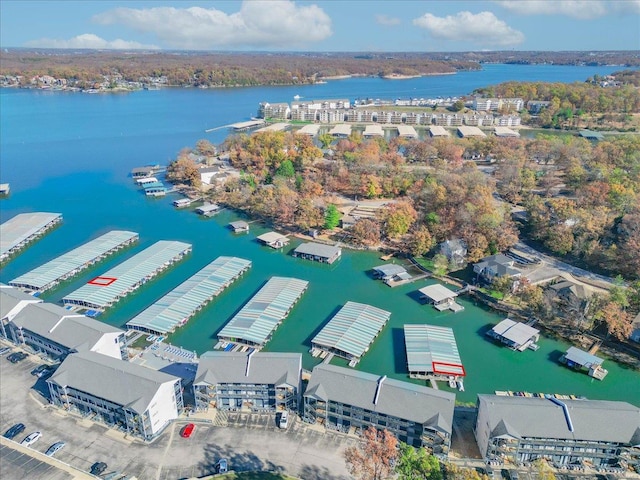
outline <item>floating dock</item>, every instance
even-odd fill
[[[137,241],[140,236],[135,232],[115,230],[107,233],[48,262],[10,281],[8,285],[35,292],[43,292],[55,287],[61,282],[78,274],[85,269],[121,249]]]
[[[26,213],[17,215],[0,225],[0,262],[4,261],[22,249],[62,221],[62,214],[58,213],[38,212]]]
[[[230,285],[251,267],[251,261],[236,257],[221,256],[216,259],[131,320],[126,324],[127,328],[160,335],[173,332],[178,327],[182,326],[205,305]]]
[[[228,126],[236,132],[241,132],[245,131],[265,125],[266,121],[259,119],[258,120],[254,120],[242,122],[235,123]]]
[[[100,276],[93,279],[83,286],[61,299],[65,304],[76,305],[101,311],[108,308],[174,263],[180,260],[191,251],[192,246],[186,243],[174,241],[159,241]]]
[[[409,374],[411,378],[421,378],[448,381],[454,388],[458,386],[457,382],[467,374],[461,362],[457,345],[452,328],[421,324],[423,325],[404,325],[405,344]]]
[[[295,278],[281,277],[272,277],[242,308],[223,328],[218,334],[218,339],[225,342],[242,344],[260,348],[269,341],[273,332],[288,315],[295,304],[306,290],[309,282]]]
[[[569,367],[579,371],[583,371],[590,376],[599,380],[603,380],[609,372],[602,367],[603,359],[583,350],[574,347],[570,347],[565,354],[561,357],[560,361]]]
[[[324,351],[341,357],[350,361],[349,366],[355,366],[363,355],[367,352],[370,346],[389,320],[392,313],[370,305],[349,301],[337,313],[312,340],[312,356],[315,350]]]

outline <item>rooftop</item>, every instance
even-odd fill
[[[69,387],[129,408],[140,414],[144,413],[150,405],[162,384],[173,383],[179,378],[132,363],[91,352],[84,352],[69,355],[47,381],[63,387]]]
[[[322,329],[312,340],[312,344],[341,351],[351,356],[360,357],[367,351],[369,346],[384,327],[391,316],[390,312],[369,305],[348,301],[339,311]]]
[[[303,243],[297,247],[294,251],[296,253],[316,256],[326,258],[331,258],[340,253],[341,251],[340,247],[335,246],[316,243],[312,242]]]
[[[626,402],[593,400],[561,400],[566,406],[573,427],[571,431],[561,406],[545,398],[485,395],[481,394],[478,399],[481,408],[486,408],[488,416],[489,428],[497,434],[499,429],[503,431],[507,429],[510,435],[516,438],[544,438],[617,442],[636,445],[640,444],[640,409]]]
[[[235,257],[220,256],[216,259],[135,317],[126,324],[129,328],[140,328],[160,334],[170,332],[182,324],[202,307],[206,303],[222,291],[237,277],[251,266],[251,261]]]
[[[0,319],[3,319],[9,315],[16,313],[15,309],[22,304],[23,306],[29,303],[38,303],[43,301],[16,288],[4,284],[0,284]]]
[[[492,328],[492,331],[498,335],[511,341],[518,345],[523,345],[533,337],[539,334],[539,330],[523,323],[517,322],[508,318],[502,321]]]
[[[218,334],[218,338],[249,342],[258,345],[264,345],[269,339],[272,332],[289,313],[291,309],[306,289],[309,282],[294,278],[278,277],[274,276],[259,290],[223,328]]]
[[[587,368],[591,368],[591,366],[601,365],[603,363],[603,359],[575,347],[569,347],[565,355],[566,360]]]
[[[449,299],[454,298],[458,296],[458,294],[440,284],[433,284],[419,289],[419,292],[426,297],[437,303]]]
[[[455,398],[454,394],[411,383],[375,375],[329,364],[320,364],[313,369],[310,381],[305,392],[305,397],[313,397],[323,401],[329,400],[412,421],[451,435]]]
[[[31,237],[38,234],[40,231],[53,222],[58,221],[62,218],[62,214],[57,213],[39,212],[25,213],[19,214],[8,220],[0,225],[0,258],[4,258],[12,250]]]
[[[404,325],[404,334],[409,372],[442,374],[443,375],[465,376],[465,371],[462,365],[452,328],[427,325]]]
[[[473,126],[460,126],[456,128],[458,129],[459,134],[463,137],[486,137],[486,135],[480,128]]]

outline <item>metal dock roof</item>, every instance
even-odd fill
[[[77,274],[94,263],[102,259],[128,244],[137,240],[139,236],[136,232],[113,230],[84,244],[14,279],[10,281],[9,285],[30,289],[36,291],[44,291],[53,287],[58,283]]]
[[[80,305],[91,308],[104,309],[108,307],[136,289],[141,285],[174,262],[179,260],[187,253],[191,251],[191,245],[183,242],[173,241],[159,241],[100,276],[95,278],[83,286],[63,298],[64,303]]]
[[[251,266],[251,261],[236,257],[221,256],[216,259],[135,317],[126,324],[128,328],[160,334],[171,332],[178,326],[184,323],[204,305],[226,288]]]
[[[565,355],[566,360],[573,362],[579,365],[588,368],[592,368],[590,367],[600,365],[603,363],[603,359],[587,352],[572,346],[567,351]]]
[[[252,344],[263,345],[269,340],[271,334],[288,314],[293,306],[308,287],[308,281],[293,278],[281,277],[272,277],[242,308],[224,327],[218,334],[218,338],[247,342]]]
[[[390,318],[390,312],[365,304],[348,301],[340,310],[322,329],[312,340],[312,344],[342,352],[351,357],[359,357],[363,355]]]
[[[455,338],[451,328],[428,325],[404,325],[404,333],[409,373],[435,374],[465,376],[465,371],[461,362]]]
[[[41,234],[48,228],[62,220],[62,214],[58,213],[37,212],[25,213],[17,215],[0,225],[0,260],[4,260],[16,251]]]
[[[439,284],[434,284],[422,288],[418,291],[424,296],[428,298],[437,303],[447,299],[456,298],[458,294],[444,286]]]

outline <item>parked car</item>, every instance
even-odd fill
[[[107,468],[107,464],[104,462],[96,462],[91,466],[90,473],[93,475],[101,475]]]
[[[25,425],[21,423],[18,423],[9,428],[4,434],[3,436],[8,439],[12,439],[24,431],[25,427]]]
[[[65,447],[65,442],[60,441],[55,443],[51,445],[47,451],[46,450],[45,455],[50,456],[52,456],[60,450]]]
[[[0,349],[0,355],[4,355],[11,351],[13,349],[10,347],[3,347],[1,348]]]
[[[216,468],[216,473],[227,473],[228,471],[228,464],[226,459],[219,459],[215,466]]]
[[[288,425],[288,413],[287,411],[283,411],[280,415],[278,423],[279,428],[284,429],[286,429]]]
[[[16,352],[11,354],[6,358],[12,363],[17,363],[23,360],[28,356],[26,353],[22,352]]]
[[[22,440],[21,445],[27,446],[28,447],[32,445],[38,440],[41,438],[42,434],[40,431],[35,431],[37,432],[33,432],[26,437]]]
[[[31,375],[34,375],[40,378],[47,374],[51,368],[47,365],[39,365],[39,366],[35,368],[31,371]]]
[[[508,471],[508,476],[510,480],[518,480],[519,476],[518,477],[518,472],[515,470],[511,469],[509,470]]]
[[[195,429],[195,425],[193,423],[189,423],[182,428],[180,432],[181,437],[185,438],[189,438],[192,434]]]

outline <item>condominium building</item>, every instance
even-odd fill
[[[175,419],[183,412],[182,381],[177,377],[139,365],[91,352],[70,354],[47,381],[52,403],[58,407],[92,417],[107,424],[147,440],[152,439],[158,435]]]
[[[250,353],[238,352],[210,351],[201,355],[193,386],[197,410],[204,410],[213,407],[223,410],[249,409],[255,411],[298,410],[300,401],[301,389],[302,358],[300,353],[279,353],[273,352],[265,353],[252,350]]]
[[[481,453],[487,462],[497,464],[521,464],[541,459],[547,460],[558,466],[589,466],[595,468],[640,468],[640,409],[626,402],[612,401],[565,399],[560,400],[552,396],[534,397],[478,395],[478,412],[475,430],[476,439]]]
[[[303,396],[304,408],[303,418],[308,423],[324,425],[328,429],[343,431],[360,431],[372,426],[379,429],[386,429],[397,436],[399,440],[417,447],[425,447],[440,457],[446,457],[449,451],[455,400],[454,394],[414,384],[328,364],[320,364],[314,368],[309,383]]]

